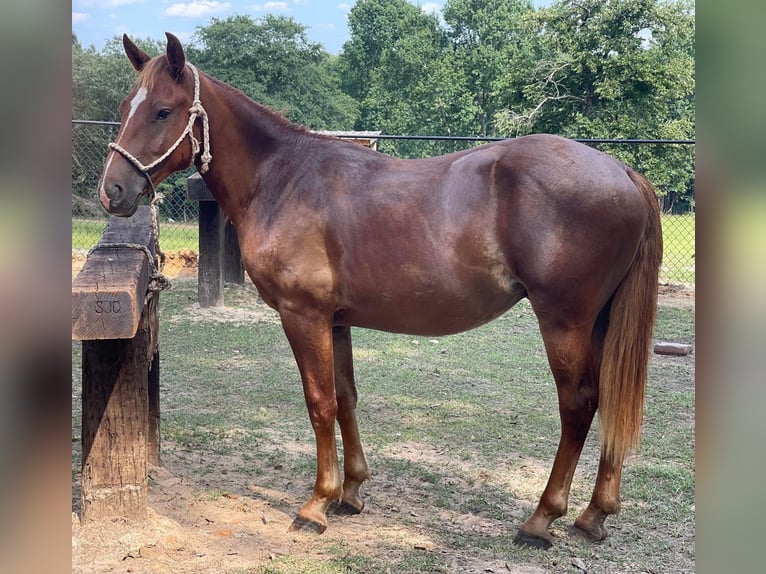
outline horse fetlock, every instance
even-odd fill
[[[344,497],[340,502],[331,504],[329,508],[330,511],[338,515],[355,515],[361,513],[365,505],[364,501],[357,497],[346,498]]]

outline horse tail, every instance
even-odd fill
[[[629,168],[627,174],[642,194],[647,212],[647,222],[635,256],[626,276],[613,295],[604,344],[600,374],[598,411],[601,429],[602,456],[613,463],[621,464],[627,452],[637,449],[640,437],[650,349],[657,305],[659,268],[662,260],[663,247],[659,206],[653,187],[647,179]]]

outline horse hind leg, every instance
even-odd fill
[[[574,532],[579,534],[592,541],[604,540],[608,533],[604,523],[609,515],[618,513],[620,509],[620,490],[622,467],[623,460],[612,460],[602,447],[595,486],[589,503],[585,510],[577,517],[574,523]],[[600,368],[606,328],[606,323],[600,322],[594,334],[594,342],[598,355],[597,364]],[[609,381],[603,380],[598,384],[609,384]],[[608,313],[608,307],[602,314]]]
[[[356,417],[357,393],[354,378],[350,327],[334,327],[333,332],[333,344],[338,423],[340,427],[343,445],[344,459],[344,472],[343,493],[340,502],[332,508],[339,514],[359,514],[365,506],[359,494],[359,488],[364,481],[371,477],[361,442]]]
[[[557,386],[561,427],[560,441],[548,482],[535,511],[522,525],[515,539],[516,543],[549,549],[553,541],[549,528],[554,520],[566,514],[572,478],[597,407],[598,397],[598,379],[595,367],[592,341],[593,325],[569,329],[551,326],[542,321],[540,325],[550,366]]]

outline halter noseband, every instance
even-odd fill
[[[168,158],[188,135],[192,146],[192,156],[189,168],[193,165],[196,157],[200,150],[200,143],[193,133],[193,127],[198,117],[202,119],[203,127],[202,140],[203,153],[200,158],[201,162],[200,173],[207,173],[212,157],[210,152],[208,116],[200,100],[200,88],[199,75],[196,67],[191,64],[185,64],[191,69],[194,81],[194,97],[192,105],[189,109],[189,120],[186,127],[174,144],[161,156],[147,165],[142,164],[137,158],[118,144],[114,142],[108,144],[109,149],[118,152],[143,174],[148,181],[152,197],[157,195],[149,172]]]

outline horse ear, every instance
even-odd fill
[[[177,81],[181,80],[185,66],[185,55],[180,42],[177,37],[170,33],[166,32],[167,42],[167,58],[170,68],[172,77]]]
[[[152,58],[144,52],[133,43],[125,33],[123,36],[123,44],[125,52],[135,70],[140,72],[146,62]]]

